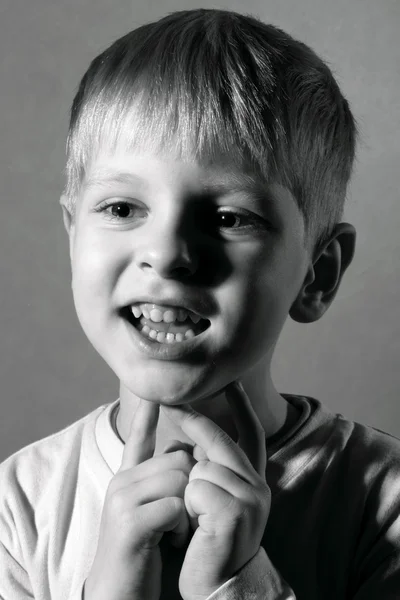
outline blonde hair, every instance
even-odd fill
[[[227,155],[239,168],[246,162],[264,181],[280,183],[292,192],[304,217],[307,236],[317,245],[325,240],[342,217],[347,187],[354,163],[357,129],[353,115],[328,66],[307,46],[275,27],[250,16],[224,10],[198,9],[175,12],[153,23],[145,24],[119,39],[93,61],[83,78],[73,102],[67,143],[66,194],[72,214],[88,164],[104,145],[110,150],[122,143],[128,148],[172,149],[179,157],[192,157],[205,164],[214,162],[222,155]]]

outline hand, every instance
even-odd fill
[[[100,527],[98,546],[91,570],[85,584],[84,600],[158,600],[161,592],[161,553],[158,545],[164,532],[171,532],[174,545],[181,546],[186,542],[190,529],[189,522],[183,499],[190,472],[195,463],[194,458],[182,449],[174,452],[173,448],[154,457],[156,431],[159,414],[159,405],[141,400],[133,417],[129,437],[125,445],[120,469],[111,480],[105,498]],[[174,444],[176,449],[180,442]]]
[[[191,523],[198,522],[198,526],[188,547],[179,580],[179,590],[184,600],[204,600],[243,567],[258,552],[270,510],[270,491],[265,480],[266,458],[265,433],[241,384],[235,382],[225,388],[226,396],[231,408],[239,437],[238,445],[216,424],[187,405],[176,407],[161,407],[195,443],[194,457],[199,455],[198,446],[207,460],[199,460],[191,471],[184,498]]]

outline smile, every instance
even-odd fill
[[[142,303],[126,307],[123,311],[125,317],[141,335],[145,338],[161,345],[168,344],[181,344],[190,340],[196,337],[206,330],[210,326],[210,321],[184,308],[164,306],[147,303]]]

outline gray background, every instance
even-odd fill
[[[79,81],[91,59],[115,39],[131,29],[174,10],[203,7],[231,9],[251,13],[281,27],[312,46],[329,62],[361,125],[362,143],[344,220],[354,223],[358,233],[356,256],[345,276],[335,302],[320,322],[304,325],[287,320],[273,363],[273,376],[280,392],[306,394],[319,398],[327,407],[355,420],[370,424],[400,437],[399,298],[399,211],[400,53],[400,0],[251,0],[214,3],[185,0],[146,1],[114,0],[0,0],[0,182],[1,204],[0,233],[0,373],[1,381],[0,460],[29,443],[65,427],[99,405],[113,401],[118,395],[117,379],[88,343],[75,317],[70,285],[67,237],[63,227],[58,201],[63,185],[64,147],[70,104]]]

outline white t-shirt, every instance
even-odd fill
[[[328,412],[316,399],[283,394],[286,399],[301,410],[301,418],[285,436],[268,441],[267,481],[272,493],[271,511],[260,550],[236,575],[210,596],[209,600],[393,600],[400,598],[400,441],[393,437]],[[94,559],[103,503],[109,482],[120,466],[124,445],[112,428],[112,414],[119,400],[96,410],[58,433],[33,443],[14,454],[0,465],[0,600],[82,600],[84,582]]]

